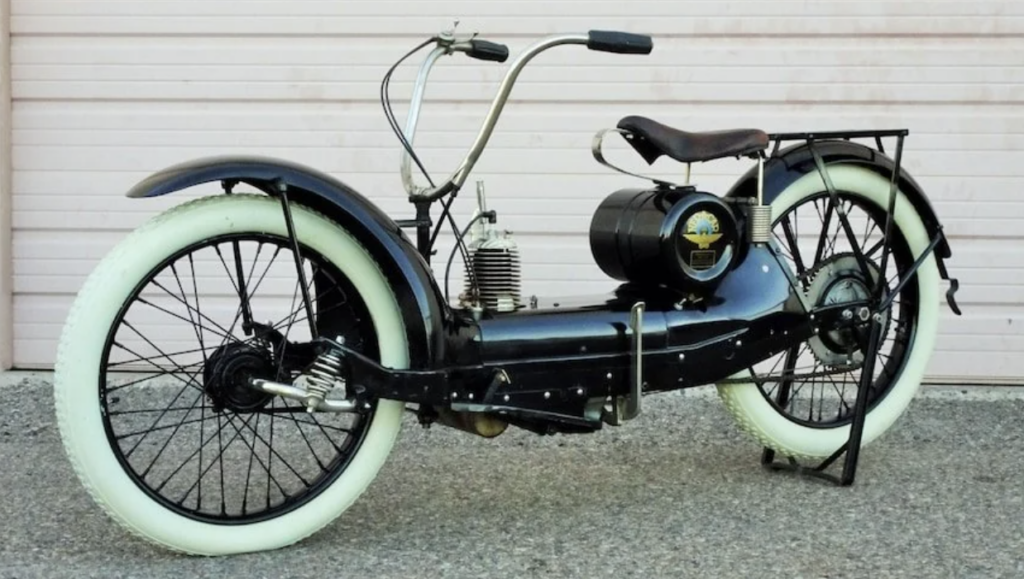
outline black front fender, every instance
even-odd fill
[[[769,204],[791,184],[808,173],[818,170],[810,148],[805,142],[785,148],[772,155],[766,162],[764,168],[764,203]],[[920,185],[901,167],[897,182],[898,187],[907,197],[921,218],[930,235],[940,237],[935,249],[936,261],[941,277],[952,282],[947,298],[954,311],[959,312],[952,298],[959,284],[950,278],[943,260],[951,258],[951,250],[938,216]],[[818,141],[813,145],[826,165],[839,164],[858,165],[873,171],[890,180],[895,170],[895,161],[882,152],[862,144],[841,140]],[[729,191],[726,197],[757,197],[757,167],[755,166],[739,179]]]
[[[281,186],[286,186],[290,199],[314,209],[339,224],[363,244],[380,266],[395,292],[408,335],[410,350],[410,369],[432,368],[443,358],[445,318],[449,315],[429,266],[395,221],[365,197],[333,177],[306,166],[279,159],[250,156],[222,156],[198,159],[169,167],[151,175],[133,187],[126,195],[132,198],[156,197],[205,183],[217,181],[235,181],[252,186],[269,195],[278,195]]]

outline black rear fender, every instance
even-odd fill
[[[817,171],[814,159],[808,146],[802,143],[781,150],[765,162],[764,202],[768,205],[791,184],[809,172]],[[847,141],[822,141],[813,144],[826,165],[837,164],[858,165],[876,172],[888,180],[894,172],[895,162],[884,153],[861,144]],[[942,238],[936,248],[937,257],[950,258],[951,251],[936,213],[921,186],[901,167],[898,183],[899,188],[908,198],[932,235],[940,234]],[[729,197],[755,197],[757,193],[757,170],[756,165],[739,179],[725,196]]]
[[[410,350],[410,367],[414,369],[433,368],[444,356],[444,321],[449,314],[429,266],[395,221],[364,196],[332,177],[309,167],[279,159],[249,156],[223,156],[203,158],[172,166],[151,175],[133,187],[126,195],[133,198],[155,197],[213,181],[234,181],[249,185],[271,196],[279,196],[280,186],[286,186],[289,199],[318,211],[341,226],[364,245],[379,265],[395,292],[408,335]]]
[[[809,147],[805,142],[785,148],[773,155],[766,161],[764,169],[764,203],[769,204],[791,184],[808,173],[817,170],[814,158]],[[901,167],[897,182],[899,189],[904,193],[919,215],[932,238],[939,235],[939,241],[935,248],[936,262],[941,276],[952,283],[946,297],[954,311],[959,313],[952,296],[958,288],[958,281],[950,279],[944,260],[951,257],[951,250],[936,212],[919,184]],[[892,178],[895,168],[895,161],[879,150],[857,143],[841,140],[818,141],[814,145],[826,166],[834,164],[858,165],[875,172],[888,180]],[[725,197],[757,197],[757,167],[755,166],[739,179],[729,191]]]

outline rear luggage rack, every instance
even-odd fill
[[[886,154],[882,139],[889,137],[897,137],[896,164],[896,173],[899,174],[899,160],[902,154],[903,139],[910,134],[908,129],[891,129],[885,130],[834,131],[826,132],[806,132],[769,134],[769,140],[775,143],[770,157],[776,157],[782,142],[791,141],[805,141],[810,144],[817,140],[831,140],[874,139],[877,148],[881,153]]]

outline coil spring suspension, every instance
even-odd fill
[[[321,402],[325,399],[328,392],[337,386],[344,386],[344,382],[341,376],[342,366],[341,351],[333,348],[327,352],[320,354],[305,375],[307,384],[306,388],[307,392],[306,402],[307,412],[312,413],[319,407]]]
[[[769,242],[771,238],[772,219],[772,207],[769,205],[756,205],[748,207],[748,212],[749,234],[751,242],[764,244]]]

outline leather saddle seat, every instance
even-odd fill
[[[737,157],[757,153],[768,148],[770,138],[764,131],[753,129],[742,129],[695,133],[678,130],[641,116],[627,116],[619,121],[617,128],[628,133],[625,137],[631,146],[651,165],[661,154],[684,163],[702,162],[727,157]]]

